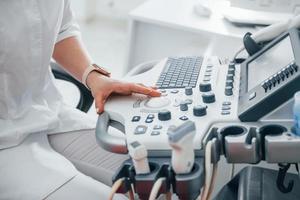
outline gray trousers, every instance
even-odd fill
[[[97,144],[95,136],[95,129],[91,130],[75,131],[73,132],[61,133],[48,136],[49,142],[53,149],[64,156],[73,163],[76,168],[84,174],[76,177],[51,195],[48,199],[54,200],[59,199],[73,199],[72,196],[64,196],[67,194],[72,195],[72,191],[77,193],[83,198],[75,198],[78,199],[95,199],[91,196],[96,196],[100,193],[104,193],[108,194],[110,190],[109,186],[112,184],[112,177],[124,160],[128,159],[127,155],[114,154],[106,151]],[[123,199],[124,197],[119,196],[119,198]],[[100,199],[101,195],[96,198]]]

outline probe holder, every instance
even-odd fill
[[[248,123],[235,123],[229,124],[225,123],[215,124],[204,141],[204,144],[213,138],[218,138],[219,143],[220,149],[216,148],[212,148],[212,162],[216,162],[221,155],[225,156],[228,163],[241,163],[254,164],[259,163],[262,159],[269,163],[300,163],[300,137],[294,134],[292,130],[293,124],[292,120],[286,122],[270,122]]]
[[[258,141],[255,135],[255,133],[256,129],[252,127],[248,128],[247,127],[238,125],[240,126],[229,126],[225,127],[220,130],[220,135],[222,139],[224,148],[224,153],[228,163],[257,163],[260,161],[259,154],[259,146]]]
[[[188,174],[175,174],[171,167],[171,158],[154,158],[148,157],[151,172],[147,174],[136,174],[131,160],[126,160],[116,173],[113,178],[113,182],[117,181],[120,178],[126,178],[122,185],[116,193],[122,193],[124,194],[128,192],[132,183],[135,190],[141,200],[148,199],[152,188],[157,179],[164,177],[166,178],[161,187],[158,193],[158,195],[167,193],[172,187],[175,194],[177,194],[180,199],[193,200],[197,198],[200,194],[200,189],[204,182],[204,160],[201,158],[196,158],[192,171]]]

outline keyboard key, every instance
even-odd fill
[[[202,62],[202,58],[200,57],[170,57],[167,62],[165,67],[158,80],[156,84],[157,87],[162,89],[162,88],[166,89],[175,88],[185,88],[183,87],[189,86],[196,87],[196,85],[200,71],[201,66]]]

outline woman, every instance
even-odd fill
[[[103,112],[105,100],[112,93],[118,93],[128,95],[134,92],[157,97],[161,94],[153,89],[138,84],[126,83],[112,79],[106,71],[96,67],[81,43],[79,30],[72,13],[68,0],[54,0],[50,1],[28,0],[24,1],[16,0],[5,0],[0,2],[0,130],[0,199],[23,199],[27,200],[42,199],[107,199],[111,177],[114,171],[126,157],[112,154],[104,151],[95,143],[94,132],[95,122],[79,111],[69,108],[62,103],[62,99],[53,82],[53,77],[49,69],[49,65],[51,58],[55,60],[76,78],[83,81],[93,94],[98,114]],[[94,179],[82,174],[79,170],[93,177]]]

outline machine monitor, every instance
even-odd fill
[[[247,87],[247,91],[249,91],[254,88],[257,84],[257,83],[261,83],[265,80],[271,77],[282,69],[283,66],[287,66],[288,65],[294,61],[294,55],[291,43],[290,36],[286,36],[282,41],[275,45],[263,54],[262,54],[254,60],[249,63],[248,63],[247,67],[248,73],[247,82],[248,80]]]
[[[267,45],[260,51],[246,60],[241,66],[241,84],[239,108],[239,117],[241,121],[256,121],[278,107],[291,98],[296,91],[300,90],[300,79],[298,65],[299,67],[300,51],[299,33],[297,29],[293,29],[282,35]]]

